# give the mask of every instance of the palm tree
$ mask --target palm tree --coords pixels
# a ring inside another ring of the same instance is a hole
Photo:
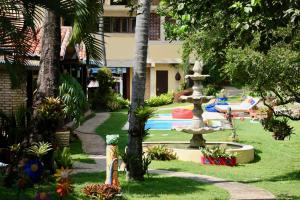
[[[129,178],[135,180],[143,180],[143,176],[144,174],[143,170],[142,157],[142,141],[143,137],[142,133],[144,129],[144,126],[140,126],[137,118],[135,114],[136,109],[144,105],[145,86],[146,76],[147,55],[148,41],[149,24],[150,18],[150,8],[151,0],[139,0],[138,5],[136,21],[135,37],[136,45],[136,49],[134,65],[132,87],[132,93],[131,106],[129,116],[128,144],[127,154],[128,156],[128,162]]]
[[[46,12],[45,19],[43,40],[40,63],[40,67],[37,85],[38,87],[35,99],[35,106],[46,96],[57,96],[59,72],[61,38],[60,33],[61,32],[60,25],[60,13],[54,10],[48,9]],[[99,17],[102,13],[101,4],[99,0],[86,0],[84,1],[75,1],[75,5],[71,13],[74,18],[74,22],[72,36],[70,41],[70,45],[74,45],[82,42],[86,45],[87,53],[96,60],[99,60],[103,57],[101,45],[101,41],[95,37],[96,30],[95,28]],[[58,9],[61,5],[60,0],[56,0],[51,3],[55,4]]]
[[[38,104],[44,97],[49,96],[56,96],[57,94],[59,73],[60,56],[61,40],[60,17],[61,16],[57,14],[52,10],[46,10],[45,16],[43,36],[42,43],[42,47],[40,59],[40,68],[38,76],[37,85],[38,89],[35,98],[35,104]],[[58,7],[60,2],[56,1]]]

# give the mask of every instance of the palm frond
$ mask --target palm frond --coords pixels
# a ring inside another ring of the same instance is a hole
[[[103,6],[102,1],[96,0],[76,0],[76,5],[74,18],[74,22],[72,36],[70,41],[70,45],[78,44],[83,41],[86,47],[87,52],[89,53],[90,57],[97,61],[103,59],[103,51],[102,47],[103,43],[99,38],[100,34],[104,34],[98,32],[97,25],[99,19],[103,13]]]

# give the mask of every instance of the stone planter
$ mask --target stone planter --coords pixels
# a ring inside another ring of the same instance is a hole
[[[199,158],[201,159],[201,162],[202,164],[215,165],[220,165],[235,166],[236,164],[236,158],[230,158],[220,157],[216,158],[203,156]]]
[[[61,147],[65,147],[69,146],[70,136],[70,132],[69,130],[67,131],[58,131],[55,133],[55,137],[57,141],[59,146]]]

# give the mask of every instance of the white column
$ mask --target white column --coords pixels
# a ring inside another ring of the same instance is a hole
[[[155,64],[152,63],[150,69],[150,97],[156,96],[156,75]]]
[[[165,17],[164,16],[160,18],[160,39],[161,41],[165,41],[165,34],[164,25],[163,25],[165,21]]]
[[[122,97],[123,95],[123,78],[121,73],[120,80],[120,93]]]

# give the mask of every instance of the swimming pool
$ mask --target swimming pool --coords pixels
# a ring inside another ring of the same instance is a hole
[[[193,121],[193,119],[172,119],[172,118],[171,114],[161,114],[157,115],[153,118],[150,119],[146,122],[145,129],[156,130],[169,130],[182,127],[185,126],[191,126]],[[210,120],[210,126],[213,127],[218,127],[222,126],[220,120]]]
[[[156,130],[169,130],[173,129],[177,127],[187,126],[192,125],[192,120],[165,120],[149,119],[146,124],[145,127],[145,129]]]

